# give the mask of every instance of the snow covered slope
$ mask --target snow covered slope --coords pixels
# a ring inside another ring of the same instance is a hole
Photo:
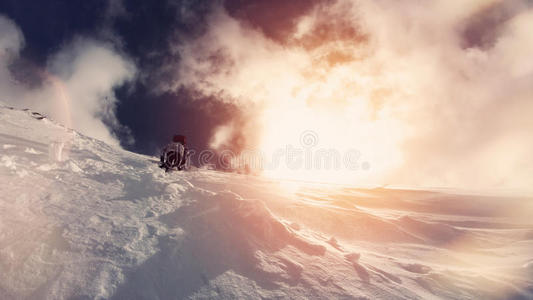
[[[2,107],[0,113],[0,299],[159,299],[204,298],[349,299],[533,299],[533,228],[532,199],[465,195],[441,192],[295,185],[289,182],[278,183],[255,177],[201,170],[165,174],[157,167],[155,158],[128,152],[76,133],[34,113]]]

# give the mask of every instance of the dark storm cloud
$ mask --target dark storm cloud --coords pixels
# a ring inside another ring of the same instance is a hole
[[[492,3],[469,18],[464,22],[462,30],[463,46],[465,48],[477,47],[485,49],[494,46],[498,38],[501,34],[507,21],[508,21],[520,13],[533,6],[533,1],[515,0],[508,0]]]
[[[122,40],[127,51],[137,59],[138,67],[144,70],[144,79],[153,84],[152,77],[156,80],[167,80],[164,75],[168,66],[175,66],[179,61],[179,54],[172,50],[172,44],[181,42],[181,39],[190,38],[201,33],[205,22],[203,20],[208,13],[212,5],[207,1],[156,1],[128,0],[123,3],[125,13],[114,21],[113,29]]]
[[[128,102],[124,101],[119,103],[117,113],[118,118],[125,121],[126,125],[136,134],[135,149],[140,153],[157,154],[161,146],[166,143],[177,133],[186,135],[189,146],[200,151],[208,148],[209,142],[215,128],[235,118],[239,118],[240,110],[232,104],[222,102],[215,98],[199,95],[193,91],[182,89],[176,92],[163,93],[156,96],[144,85],[139,83],[134,87],[125,86],[117,91],[117,98],[128,98]],[[131,94],[130,87],[135,89],[134,98]]]
[[[24,34],[26,41],[26,46],[22,51],[21,55],[38,63],[44,63],[47,57],[59,50],[63,43],[71,39],[73,35],[95,35],[104,19],[108,1],[104,0],[78,1],[68,1],[52,0],[44,1],[22,0],[4,0],[0,2],[0,12],[6,15],[14,21],[20,27]]]
[[[117,97],[121,100],[117,107],[117,116],[119,121],[131,130],[128,132],[115,132],[120,138],[125,148],[138,152],[149,154],[156,154],[162,146],[170,140],[173,134],[179,133],[187,136],[189,145],[199,151],[209,148],[209,140],[215,127],[239,117],[240,111],[233,105],[225,103],[214,96],[204,96],[192,90],[167,88],[175,81],[181,58],[176,46],[203,34],[206,26],[205,19],[217,3],[212,1],[163,1],[155,2],[149,1],[131,0],[122,3],[126,13],[115,20],[113,29],[121,39],[125,48],[136,60],[137,65],[140,70],[138,81],[117,90]],[[126,144],[129,132],[133,133],[134,144]]]
[[[230,16],[247,23],[253,27],[260,30],[268,37],[281,42],[285,41],[290,35],[297,23],[298,18],[305,15],[316,5],[320,3],[330,3],[335,2],[330,0],[294,0],[290,1],[280,0],[261,1],[247,0],[225,0],[224,6]]]

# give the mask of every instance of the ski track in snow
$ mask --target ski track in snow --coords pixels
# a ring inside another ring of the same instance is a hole
[[[255,177],[197,169],[186,172],[165,173],[158,168],[154,158],[124,151],[60,126],[48,119],[34,119],[30,112],[1,107],[0,113],[0,299],[261,299],[533,299],[533,239],[532,202],[530,198],[479,196],[427,191],[353,188],[303,185],[288,189],[282,184]]]

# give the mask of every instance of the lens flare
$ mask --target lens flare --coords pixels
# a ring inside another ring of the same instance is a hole
[[[51,111],[55,111],[55,118],[58,118],[57,122],[58,121],[67,127],[71,129],[73,124],[72,122],[71,107],[70,98],[67,90],[62,80],[51,74],[47,72],[45,72],[46,79],[50,82],[53,87],[54,92],[57,96],[57,100],[54,104],[55,108]]]

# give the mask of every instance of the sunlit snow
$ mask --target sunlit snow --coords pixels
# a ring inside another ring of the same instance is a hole
[[[38,119],[29,111],[1,107],[0,113],[0,299],[159,299],[204,298],[348,299],[532,299],[533,293],[533,200],[525,197],[466,195],[450,191],[429,191],[379,188],[359,189],[342,186],[310,185],[273,181],[257,177],[195,169],[185,172],[166,173],[157,167],[157,158],[135,154],[90,138],[56,124],[48,118]]]

